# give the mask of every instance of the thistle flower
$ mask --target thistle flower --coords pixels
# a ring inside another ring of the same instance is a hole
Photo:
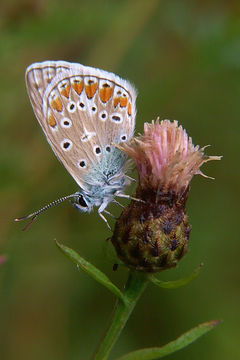
[[[204,149],[193,145],[192,140],[183,128],[179,126],[177,121],[171,122],[167,120],[161,121],[157,120],[151,124],[144,123],[144,135],[132,139],[127,143],[117,146],[134,160],[139,174],[139,182],[135,196],[141,201],[132,200],[130,205],[126,207],[116,224],[112,240],[114,246],[120,259],[129,266],[137,270],[153,272],[176,266],[177,263],[187,251],[187,245],[191,229],[188,220],[185,207],[189,189],[189,184],[193,176],[197,174],[205,176],[200,170],[201,164],[213,160],[221,160],[219,156],[208,156],[204,154]]]

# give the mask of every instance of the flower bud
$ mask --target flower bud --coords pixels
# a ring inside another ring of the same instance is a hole
[[[191,229],[188,220],[185,207],[189,189],[189,183],[195,174],[203,175],[199,169],[202,164],[211,160],[220,160],[218,156],[205,156],[204,148],[200,149],[192,144],[192,140],[188,136],[186,132],[176,121],[163,120],[160,124],[158,120],[154,123],[144,125],[144,135],[133,139],[128,143],[118,146],[123,151],[129,155],[135,161],[139,176],[139,182],[136,193],[137,201],[133,199],[129,205],[125,208],[117,221],[111,241],[115,247],[118,257],[129,267],[139,271],[154,272],[177,266],[178,261],[187,253],[187,245]]]

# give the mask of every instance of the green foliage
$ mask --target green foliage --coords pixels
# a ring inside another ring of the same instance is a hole
[[[182,278],[178,280],[172,281],[163,281],[156,278],[156,276],[151,276],[150,279],[153,283],[159,287],[167,289],[175,289],[184,286],[188,284],[196,277],[197,277],[203,265],[204,264],[200,264],[200,266],[192,272],[189,276]]]
[[[98,282],[107,288],[115,295],[120,299],[123,301],[125,300],[122,293],[121,292],[110,280],[107,276],[94,266],[83,258],[77,253],[73,250],[68,247],[61,244],[56,241],[56,244],[59,249],[82,270],[92,277],[93,278]]]
[[[106,360],[111,350],[130,315],[138,299],[146,286],[147,282],[150,280],[160,287],[171,289],[180,287],[186,285],[197,276],[202,266],[202,264],[188,277],[175,281],[164,282],[157,279],[153,276],[139,272],[130,272],[129,278],[124,293],[123,293],[98,269],[83,258],[73,250],[61,244],[56,241],[57,247],[72,261],[82,270],[92,277],[98,282],[105,286],[121,300],[117,305],[109,328],[98,349],[94,357],[95,360]],[[211,321],[198,326],[185,333],[175,340],[160,348],[153,348],[143,349],[129,353],[118,359],[119,360],[154,360],[166,356],[187,346],[212,329],[220,322],[218,321]]]
[[[198,339],[200,337],[208,332],[217,326],[219,323],[219,321],[212,321],[201,324],[185,333],[179,337],[175,340],[161,347],[157,348],[157,347],[153,348],[143,349],[132,352],[117,359],[118,360],[151,360],[158,359],[171,354],[177,351],[182,349]]]

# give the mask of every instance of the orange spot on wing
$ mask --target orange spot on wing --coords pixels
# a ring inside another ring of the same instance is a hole
[[[94,95],[97,89],[98,84],[97,83],[93,83],[89,85],[85,85],[85,91],[88,98],[89,99],[91,99]]]
[[[64,97],[69,98],[69,95],[70,87],[68,84],[66,87],[61,90],[61,95],[66,96]]]
[[[57,124],[55,119],[53,115],[51,113],[48,118],[48,122],[50,126],[54,128]]]
[[[75,83],[75,80],[72,84],[73,89],[77,92],[78,96],[79,95],[82,93],[83,87],[83,81],[76,81]]]
[[[119,102],[120,104],[120,97],[116,97],[116,99],[115,97],[113,103],[114,101],[114,106],[115,108],[118,104]]]
[[[52,99],[51,106],[52,108],[57,111],[60,112],[63,110],[63,106],[61,101],[59,97],[55,98],[53,101]]]
[[[132,112],[131,111],[131,103],[129,101],[128,106],[128,115],[130,116]]]
[[[127,97],[120,97],[120,107],[126,107],[127,105],[127,101],[128,103]]]
[[[113,91],[113,88],[109,87],[104,87],[100,89],[99,94],[100,98],[103,103],[105,103],[109,100],[112,95]]]

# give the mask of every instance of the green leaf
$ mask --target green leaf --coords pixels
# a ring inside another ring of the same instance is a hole
[[[187,346],[212,329],[219,324],[220,321],[213,320],[213,321],[208,322],[201,324],[187,332],[182,335],[175,340],[167,344],[162,347],[157,348],[157,347],[138,350],[127,354],[117,359],[118,360],[151,360],[158,359],[173,353]]]
[[[58,248],[80,268],[97,281],[106,287],[114,294],[120,299],[124,302],[125,300],[124,296],[120,290],[113,284],[107,276],[93,265],[80,256],[79,254],[70,248],[61,244],[56,241],[56,244]]]
[[[149,280],[153,282],[156,285],[162,288],[173,289],[175,289],[186,285],[192,281],[199,273],[203,265],[204,264],[200,264],[200,266],[193,271],[190,275],[184,278],[178,280],[172,281],[162,281],[158,279],[154,276],[149,277]]]

